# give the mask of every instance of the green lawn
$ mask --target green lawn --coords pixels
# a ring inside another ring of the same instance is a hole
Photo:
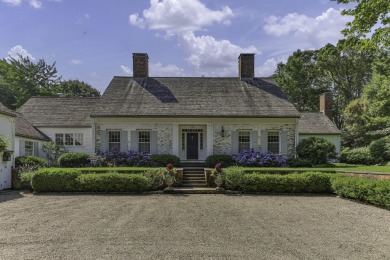
[[[256,167],[245,167],[246,172],[247,171],[254,171],[258,170],[265,171],[269,170],[272,171],[291,171],[295,170],[300,171],[313,171],[332,172],[343,171],[364,172],[372,172],[390,174],[390,166],[357,166],[345,165],[347,166],[342,165],[344,166],[339,166],[328,168],[318,168],[314,167],[310,168],[303,168],[297,167],[299,168],[283,167],[260,167],[262,168]]]

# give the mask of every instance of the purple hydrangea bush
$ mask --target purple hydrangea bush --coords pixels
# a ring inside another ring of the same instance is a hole
[[[251,150],[245,150],[239,153],[240,154],[235,154],[232,156],[235,163],[240,166],[259,167],[283,167],[287,165],[287,159],[284,157],[280,155],[271,153],[272,152],[263,153],[254,151],[254,149],[249,149]]]
[[[141,152],[132,151],[132,150],[125,152],[121,152],[116,146],[109,151],[99,151],[94,155],[90,157],[91,165],[96,167],[107,166],[111,165],[112,166],[151,166],[152,162],[151,155],[147,153]]]

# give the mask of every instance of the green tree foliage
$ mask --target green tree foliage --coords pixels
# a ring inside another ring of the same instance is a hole
[[[328,75],[331,79],[332,84],[331,89],[334,99],[333,114],[335,123],[340,129],[343,128],[343,121],[342,112],[347,105],[353,100],[362,96],[364,86],[371,80],[372,74],[372,65],[375,56],[373,50],[359,50],[352,47],[365,42],[357,39],[350,39],[348,40],[340,40],[336,46],[328,44],[319,50],[318,59],[318,65],[319,69]]]
[[[341,14],[353,16],[353,21],[348,23],[346,28],[342,31],[346,37],[358,37],[356,38],[368,37],[372,34],[370,42],[382,49],[390,46],[390,1],[386,0],[331,0],[336,1],[340,4],[348,4],[352,3],[354,4],[352,8],[343,10]]]
[[[288,59],[286,63],[279,63],[276,72],[274,76],[276,80],[290,100],[299,111],[319,111],[319,94],[329,91],[330,79],[321,71],[317,65],[318,51],[309,50],[305,51],[297,50]]]
[[[50,141],[51,142],[44,142],[42,148],[46,155],[46,159],[47,157],[49,167],[52,167],[57,165],[58,159],[61,155],[67,153],[68,151],[63,145],[59,145],[55,143]]]
[[[328,159],[335,158],[336,154],[336,149],[334,144],[329,141],[322,138],[314,137],[310,137],[302,140],[297,147],[297,154],[299,158],[308,159],[313,165],[327,163]]]
[[[61,95],[67,97],[100,97],[100,92],[96,89],[94,88],[90,85],[82,81],[76,80],[65,80],[67,81],[63,81],[60,83],[60,87]]]

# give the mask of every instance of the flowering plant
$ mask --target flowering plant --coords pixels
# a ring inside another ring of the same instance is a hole
[[[172,163],[169,163],[164,170],[163,175],[164,180],[169,179],[167,178],[172,178],[172,177],[174,178],[176,174],[176,169],[174,169],[174,167]]]
[[[272,167],[282,167],[287,165],[287,159],[280,155],[271,153],[272,152],[263,153],[259,152],[255,152],[254,149],[249,149],[251,150],[247,151],[246,150],[232,156],[236,164],[240,166],[249,166]]]
[[[216,163],[218,164],[215,164],[214,168],[211,172],[210,176],[214,177],[215,178],[219,176],[223,177],[223,175],[222,164],[220,163]]]

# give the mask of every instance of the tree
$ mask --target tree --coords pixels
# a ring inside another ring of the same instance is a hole
[[[68,152],[68,151],[65,147],[65,146],[57,144],[51,141],[49,142],[44,142],[42,148],[43,150],[46,154],[46,158],[48,159],[48,163],[49,167],[51,167],[56,166],[58,162],[58,158],[63,154]]]
[[[332,84],[331,91],[333,92],[334,100],[333,112],[335,124],[341,129],[343,128],[343,121],[342,112],[347,105],[353,100],[360,97],[362,95],[364,86],[371,80],[372,74],[372,66],[375,56],[375,52],[371,49],[360,50],[352,47],[363,43],[363,40],[351,38],[347,40],[340,40],[336,46],[329,44],[326,45],[319,50],[318,57],[318,67],[326,73],[331,79]]]
[[[30,61],[30,58],[19,55],[17,59],[11,57],[1,60],[0,65],[0,75],[5,83],[6,82],[7,91],[12,95],[6,99],[13,104],[7,103],[5,105],[14,109],[18,108],[28,100],[31,96],[58,96],[59,90],[59,85],[61,77],[57,75],[55,64],[49,65],[42,59],[37,62]],[[4,91],[5,87],[3,84],[2,90]]]
[[[381,49],[390,47],[390,1],[386,0],[331,0],[343,4],[356,3],[353,8],[343,10],[341,14],[353,16],[353,21],[348,23],[346,28],[342,31],[345,36],[349,37],[366,38],[372,34],[371,39],[368,43],[371,43]]]
[[[69,97],[75,96],[76,97],[100,97],[100,92],[96,89],[94,88],[90,85],[82,81],[76,80],[66,80],[68,81],[63,81],[60,83],[61,93],[62,96]]]
[[[297,50],[288,59],[286,63],[279,63],[274,77],[290,100],[299,111],[319,111],[319,95],[329,90],[330,80],[317,66],[317,61],[318,51],[309,50],[305,51]]]

